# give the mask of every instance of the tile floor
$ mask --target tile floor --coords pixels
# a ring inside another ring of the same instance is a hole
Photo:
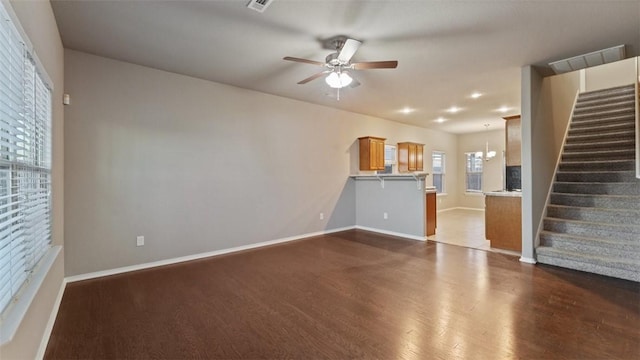
[[[491,250],[490,241],[485,239],[484,211],[480,210],[456,209],[439,212],[437,215],[437,223],[436,234],[428,237],[428,240],[455,245],[484,250]]]

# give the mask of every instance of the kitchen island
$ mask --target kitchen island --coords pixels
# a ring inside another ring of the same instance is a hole
[[[522,193],[519,191],[494,191],[485,193],[485,238],[490,241],[492,248],[521,252],[522,246],[522,228],[521,203]]]

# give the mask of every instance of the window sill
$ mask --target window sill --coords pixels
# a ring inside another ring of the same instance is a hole
[[[18,300],[9,305],[5,312],[0,325],[0,345],[4,345],[12,340],[19,326],[27,312],[38,291],[58,256],[62,247],[60,246],[52,246],[43,257],[35,269],[31,277],[26,284],[20,291],[18,295]]]
[[[436,193],[436,196],[439,197],[444,197],[448,196],[448,193]]]

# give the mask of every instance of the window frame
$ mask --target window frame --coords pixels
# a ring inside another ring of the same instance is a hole
[[[483,192],[483,183],[484,161],[484,153],[481,151],[476,151],[474,152],[465,152],[465,193],[476,194]],[[471,189],[469,185],[469,175],[479,175],[479,189]],[[478,170],[470,169],[470,161],[476,161],[479,160],[481,166],[479,172]],[[473,160],[468,159],[471,156],[473,156]]]
[[[432,165],[432,184],[436,189],[436,194],[446,194],[446,184],[445,180],[446,178],[446,153],[443,151],[433,150],[431,155]],[[438,154],[441,155],[441,171],[439,172],[436,171],[434,165],[434,155]],[[436,174],[440,176],[441,189],[438,189],[435,178],[436,178]]]
[[[6,270],[11,271],[8,275],[8,285],[2,288],[2,306],[0,310],[0,346],[11,340],[50,269],[61,250],[61,246],[52,246],[53,190],[52,186],[53,154],[53,84],[9,2],[0,1],[0,20],[4,20],[0,26],[0,47],[5,64],[23,64],[18,66],[11,65],[0,78],[0,92],[12,91],[19,95],[19,100],[5,99],[0,119],[3,129],[0,133],[2,150],[0,161],[5,182],[11,185],[3,190],[7,199],[21,197],[20,204],[14,205],[6,200],[4,206],[14,212],[24,212],[29,213],[18,220],[4,210],[0,215],[12,228],[0,241],[11,249]],[[16,268],[25,274],[13,278],[15,256],[13,252],[16,242],[21,243],[25,250],[21,260],[26,266]],[[27,235],[25,239],[15,234],[13,228],[21,227]],[[17,91],[8,83],[17,78],[22,84]],[[19,136],[14,135],[15,130],[20,132]]]

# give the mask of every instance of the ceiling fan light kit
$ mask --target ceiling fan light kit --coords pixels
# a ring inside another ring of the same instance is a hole
[[[339,72],[331,72],[325,79],[325,81],[330,87],[338,89],[348,86],[352,83],[353,80],[347,73],[343,72],[337,73]]]
[[[326,69],[298,82],[298,84],[305,84],[320,77],[325,76],[325,82],[332,88],[340,89],[348,86],[355,87],[361,84],[351,75],[344,70],[351,70],[356,71],[370,69],[397,68],[398,61],[386,61],[364,62],[351,63],[350,61],[362,43],[362,42],[342,35],[338,35],[323,41],[323,47],[336,51],[327,56],[324,63],[317,61],[287,56],[283,58],[285,60],[325,67]]]

